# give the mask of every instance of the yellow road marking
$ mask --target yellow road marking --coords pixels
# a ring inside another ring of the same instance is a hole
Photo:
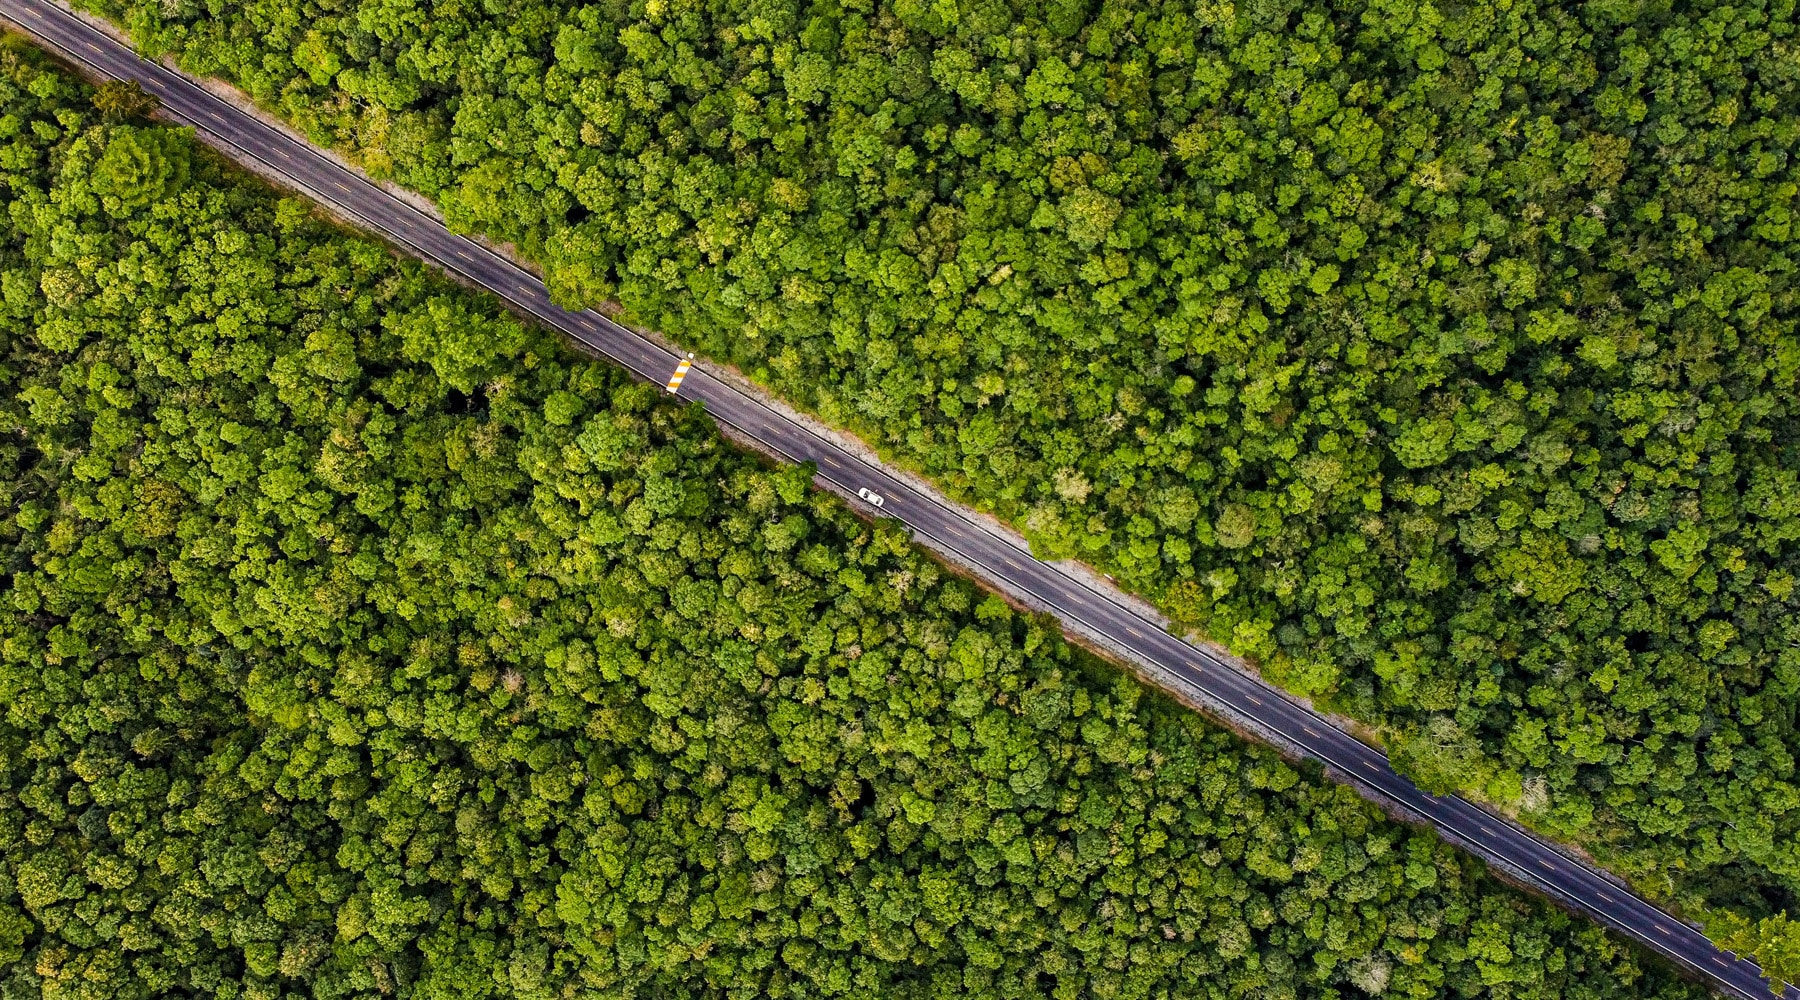
[[[666,384],[665,388],[668,393],[673,394],[677,392],[692,365],[693,354],[689,353],[685,358],[681,359],[673,373]]]

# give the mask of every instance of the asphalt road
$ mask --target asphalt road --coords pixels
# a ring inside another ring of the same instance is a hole
[[[996,588],[1055,613],[1074,632],[1086,634],[1139,666],[1154,679],[1232,721],[1268,735],[1288,754],[1314,759],[1361,792],[1428,825],[1508,878],[1584,914],[1683,966],[1727,996],[1749,1000],[1771,996],[1758,967],[1715,948],[1698,929],[1665,913],[1605,875],[1512,823],[1457,797],[1432,797],[1394,773],[1383,755],[1227,659],[1173,637],[1125,604],[1069,572],[1033,558],[1024,544],[925,492],[697,366],[687,376],[679,395],[702,402],[714,419],[789,461],[815,461],[820,485],[851,498],[864,486],[886,498],[880,513],[903,521],[920,541],[973,568]],[[340,215],[502,299],[654,383],[664,384],[679,362],[678,354],[591,311],[573,313],[556,307],[537,278],[478,244],[450,233],[442,224],[306,143],[203,89],[188,77],[142,58],[95,26],[44,0],[0,0],[0,15],[95,77],[135,80],[161,101],[167,117],[194,126],[200,138],[229,157],[274,173]]]

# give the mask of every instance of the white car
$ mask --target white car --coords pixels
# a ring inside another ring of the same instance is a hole
[[[859,488],[858,492],[858,496],[873,506],[879,508],[883,506],[884,501],[882,496],[866,488]]]

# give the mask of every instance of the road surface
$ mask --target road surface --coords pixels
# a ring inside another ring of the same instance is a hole
[[[680,386],[680,396],[702,401],[713,418],[767,451],[794,462],[815,461],[820,485],[860,503],[856,490],[867,487],[886,499],[879,512],[904,522],[920,541],[971,568],[997,589],[1055,614],[1068,626],[1135,664],[1155,681],[1241,726],[1267,735],[1288,753],[1318,761],[1361,792],[1430,826],[1501,873],[1663,955],[1730,997],[1752,1000],[1771,996],[1757,966],[1718,950],[1698,929],[1667,914],[1607,876],[1516,825],[1458,797],[1430,796],[1393,772],[1383,755],[1229,660],[1167,634],[1157,624],[1075,574],[1033,558],[1022,542],[919,489],[877,464],[695,365]],[[0,14],[54,52],[96,77],[136,80],[161,102],[166,116],[195,128],[200,138],[236,161],[277,176],[338,214],[474,285],[478,285],[658,386],[670,380],[683,356],[592,311],[570,312],[555,306],[539,280],[501,256],[448,231],[441,223],[303,141],[208,91],[183,74],[140,58],[108,32],[45,0],[0,0]]]

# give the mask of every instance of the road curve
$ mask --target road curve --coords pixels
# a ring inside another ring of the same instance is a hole
[[[1063,569],[1034,559],[1022,542],[996,533],[969,514],[909,485],[906,480],[697,366],[689,372],[679,394],[703,402],[715,420],[791,462],[815,461],[820,485],[853,499],[866,486],[886,498],[880,512],[904,522],[919,540],[969,567],[1002,591],[1050,611],[1070,627],[1139,666],[1154,680],[1225,718],[1269,737],[1290,755],[1316,760],[1359,791],[1428,825],[1511,880],[1523,884],[1668,958],[1729,997],[1756,1000],[1772,995],[1758,966],[1715,948],[1699,929],[1656,908],[1619,882],[1520,827],[1461,798],[1430,796],[1393,772],[1384,755],[1223,657],[1175,638],[1122,602]],[[346,218],[464,280],[477,285],[655,384],[665,383],[681,356],[593,311],[569,312],[555,306],[540,280],[481,245],[450,233],[443,224],[306,143],[213,94],[179,72],[140,58],[103,29],[46,0],[0,0],[0,16],[94,77],[135,80],[161,101],[166,117],[194,127],[200,138],[232,159],[272,174]],[[1785,997],[1800,1000],[1800,990],[1787,988]]]

